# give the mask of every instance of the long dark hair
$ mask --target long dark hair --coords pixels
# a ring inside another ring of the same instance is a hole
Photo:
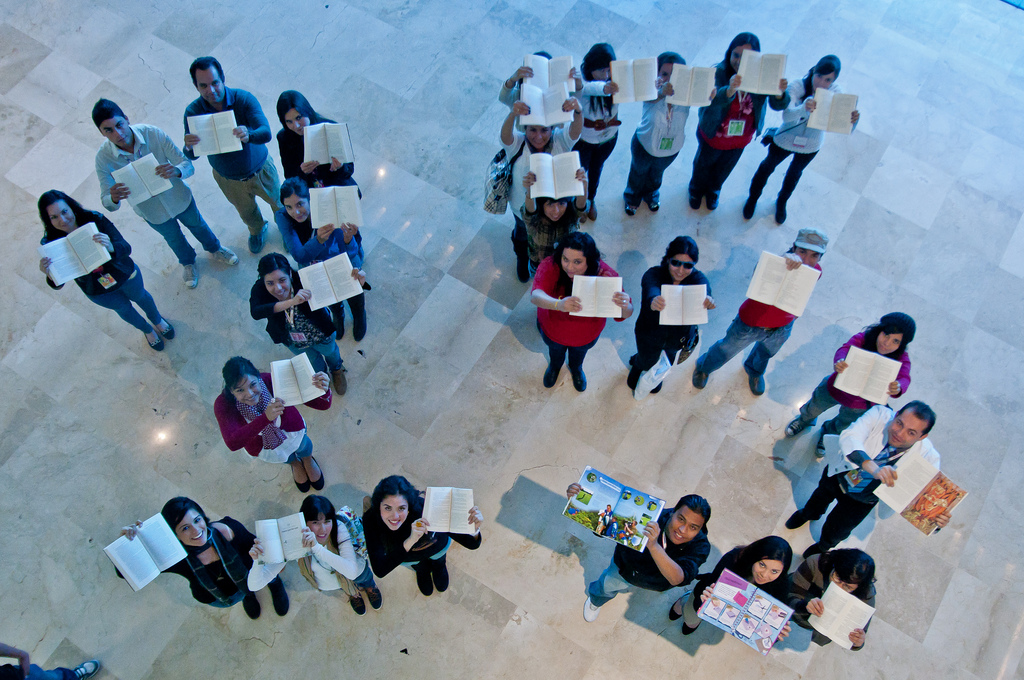
[[[901,333],[903,337],[897,350],[887,356],[893,359],[900,359],[905,352],[906,348],[914,338],[916,331],[916,324],[913,318],[904,313],[897,312],[884,315],[878,323],[865,328],[864,332],[863,349],[870,351],[877,352],[877,340],[880,334]]]
[[[64,201],[69,207],[74,215],[78,226],[82,226],[87,223],[95,221],[95,213],[87,210],[75,200],[62,191],[56,190],[48,190],[39,197],[37,204],[41,221],[44,227],[45,240],[50,241],[65,237],[67,234],[52,226],[47,211],[48,207],[59,201]]]
[[[276,108],[279,119],[283,128],[291,132],[285,122],[285,115],[293,108],[303,117],[309,118],[311,125],[321,123],[327,121],[315,111],[304,95],[297,91],[293,90],[287,90],[282,92],[277,101]]]
[[[301,505],[300,510],[306,523],[318,520],[321,513],[325,518],[332,521],[332,527],[329,539],[330,544],[338,549],[338,526],[337,511],[331,501],[325,497],[320,495],[309,495],[303,501]]]
[[[287,198],[295,194],[309,202],[310,194],[308,186],[300,177],[292,177],[284,181],[281,185],[279,199],[282,203]]]
[[[238,356],[234,356],[228,360],[222,368],[222,377],[224,381],[224,386],[222,394],[233,403],[237,401],[232,392],[233,388],[240,383],[243,378],[249,376],[260,377],[260,373],[251,361],[244,357]]]
[[[585,276],[597,276],[600,268],[600,254],[592,236],[586,232],[576,231],[569,233],[556,244],[552,257],[554,265],[558,268],[559,274],[556,290],[562,294],[572,290],[572,282],[562,267],[561,262],[564,251],[567,248],[581,251],[588,262]]]
[[[263,256],[258,263],[257,271],[261,282],[266,275],[274,271],[279,270],[291,277],[293,274],[291,266],[286,257],[280,253],[274,252]]]
[[[838,57],[834,55],[827,55],[819,60],[816,65],[811,68],[803,78],[804,94],[799,103],[814,95],[814,91],[812,85],[812,79],[814,75],[820,75],[824,76],[834,73],[837,79],[841,68],[841,63]]]
[[[736,561],[734,571],[743,578],[748,578],[752,576],[752,567],[761,560],[776,560],[782,563],[783,567],[777,579],[786,579],[792,562],[793,552],[789,542],[777,536],[767,536],[751,543],[742,549]]]
[[[550,225],[556,230],[564,231],[579,221],[579,213],[572,197],[568,198],[557,199],[549,197],[541,197],[536,199],[536,206],[537,214],[542,217],[544,221]],[[563,203],[567,206],[561,218],[556,222],[552,222],[544,212],[545,206],[553,203]]]
[[[860,549],[844,549],[832,550],[822,555],[819,559],[819,569],[824,576],[826,587],[830,578],[831,572],[835,571],[839,579],[845,583],[856,584],[857,587],[852,594],[863,602],[870,595],[875,579],[875,563],[869,555]]]
[[[750,32],[743,32],[734,37],[725,53],[723,61],[719,66],[724,67],[726,79],[730,78],[737,72],[732,67],[730,58],[733,51],[736,47],[749,44],[756,51],[760,51],[760,45],[758,37],[754,34]]]
[[[583,79],[587,81],[593,81],[593,72],[599,70],[610,67],[611,62],[616,59],[614,50],[609,43],[597,43],[591,47],[584,57],[581,66]],[[613,102],[613,96],[607,95],[605,96],[594,96],[590,97],[593,108],[598,108],[606,114],[610,113]]]
[[[190,510],[195,510],[203,519],[209,530],[211,522],[208,517],[199,505],[191,499],[186,497],[175,497],[166,502],[161,511],[162,516],[177,537],[176,528]]]
[[[695,265],[699,259],[699,249],[693,238],[689,236],[677,236],[669,244],[661,261],[661,266],[665,276],[670,276],[669,269],[669,261],[677,255],[684,254],[688,256],[693,260]]]
[[[380,513],[380,505],[387,496],[403,496],[409,505],[409,517],[414,515],[418,516],[422,515],[423,503],[422,493],[413,486],[404,476],[392,475],[381,480],[376,486],[371,497],[370,517],[379,523],[383,524]],[[411,523],[408,519],[397,531],[401,535],[408,536],[411,532]]]

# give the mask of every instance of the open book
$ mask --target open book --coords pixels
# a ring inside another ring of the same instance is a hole
[[[665,301],[665,308],[659,314],[659,325],[695,325],[708,323],[708,311],[704,306],[704,302],[707,297],[707,288],[705,284],[697,285],[662,285],[661,294]]]
[[[158,194],[171,189],[173,185],[169,180],[156,174],[156,169],[159,164],[151,152],[121,168],[112,171],[112,176],[115,182],[126,185],[130,192],[127,201],[134,206]]]
[[[598,535],[640,552],[646,548],[648,537],[642,532],[648,522],[657,521],[665,504],[664,500],[624,485],[587,465],[578,483],[583,489],[568,502],[563,515],[586,527]]]
[[[473,491],[469,489],[446,487],[427,487],[425,494],[423,510],[423,517],[429,524],[428,531],[475,535],[477,531],[475,525],[468,521],[470,509],[474,506]]]
[[[656,82],[658,74],[657,61],[654,57],[634,60],[619,60],[611,62],[611,81],[617,84],[620,90],[613,96],[613,102],[618,103],[657,100],[658,94]]]
[[[58,286],[66,282],[87,274],[111,259],[111,255],[107,249],[92,239],[99,233],[95,225],[91,223],[76,229],[65,237],[40,245],[37,250],[41,257],[51,258],[51,263],[46,271]]]
[[[186,557],[186,552],[171,528],[161,514],[158,513],[143,522],[137,530],[135,539],[130,541],[123,535],[103,549],[105,553],[135,592],[154,580],[163,571]]]
[[[570,96],[568,82],[563,81],[555,83],[550,87],[543,89],[524,82],[520,89],[520,100],[530,107],[530,113],[519,118],[521,126],[535,125],[548,127],[572,121],[574,114],[573,110],[563,111],[562,106]]]
[[[302,353],[287,360],[282,360],[271,362],[270,371],[273,387],[274,397],[283,399],[285,406],[292,406],[304,403],[323,396],[324,392],[312,384],[315,372],[306,354]]]
[[[772,649],[782,629],[793,613],[792,609],[726,568],[715,584],[712,594],[699,608],[698,616],[735,637],[765,656]]]
[[[810,113],[807,123],[807,127],[845,134],[849,134],[853,131],[852,114],[857,107],[858,99],[857,95],[837,93],[818,87],[813,95],[816,103],[815,110]]]
[[[838,373],[833,385],[838,389],[849,394],[860,397],[876,404],[886,404],[889,398],[888,385],[895,381],[901,368],[901,362],[861,348],[851,346],[845,360],[848,365],[844,372]]]
[[[773,306],[799,317],[803,312],[820,275],[819,271],[804,264],[794,270],[787,270],[786,259],[763,250],[746,293],[747,298]]]
[[[578,312],[570,312],[571,316],[589,317],[622,318],[622,309],[612,301],[613,294],[622,291],[622,277],[589,276],[577,275],[573,279],[572,296],[579,298],[582,304],[582,310]]]
[[[848,650],[853,646],[849,636],[852,631],[864,628],[870,620],[875,609],[830,581],[821,598],[825,613],[820,617],[812,614],[809,618],[809,623],[814,629]]]
[[[309,304],[312,311],[358,295],[363,292],[360,282],[352,276],[353,266],[347,253],[341,253],[325,261],[314,264],[299,270],[299,276],[305,289],[311,292]]]
[[[348,124],[322,123],[306,127],[303,131],[304,162],[315,161],[321,164],[330,164],[332,156],[336,158],[342,163],[354,163],[354,156]]]
[[[242,143],[240,139],[234,136],[233,132],[237,125],[233,110],[187,117],[189,133],[199,136],[201,142],[192,148],[192,152],[196,155],[212,155],[242,150]]]
[[[575,84],[570,76],[573,65],[573,60],[572,56],[566,56],[549,59],[539,55],[529,54],[524,59],[524,65],[533,69],[534,76],[522,80],[524,85],[530,85],[545,90],[562,82],[569,83],[571,88],[575,90]]]
[[[349,223],[359,227],[363,227],[363,218],[359,196],[359,189],[355,186],[337,186],[324,188],[310,188],[310,207],[311,225],[314,230],[329,224],[339,227],[344,223]]]
[[[750,93],[769,95],[780,95],[779,82],[785,77],[786,55],[778,54],[763,54],[749,49],[742,52],[740,65],[737,72],[741,77],[742,81],[739,90]]]
[[[953,482],[930,463],[916,450],[902,456],[896,463],[897,479],[893,487],[880,485],[873,493],[888,506],[899,513],[913,525],[926,535],[930,535],[937,530],[936,517],[944,512],[949,512],[965,498],[968,493]]]
[[[667,98],[668,103],[683,106],[694,106],[703,107],[709,104],[715,91],[715,75],[716,69],[712,67],[691,67],[681,64],[673,64],[672,71],[669,81],[675,94]]]
[[[582,195],[584,190],[583,182],[576,180],[576,173],[581,167],[578,151],[570,152],[554,155],[543,153],[531,153],[530,158],[530,171],[536,175],[536,182],[530,188],[530,193],[533,198],[548,197],[559,199],[565,197],[573,197]]]
[[[266,520],[256,520],[256,537],[261,543],[263,553],[257,562],[259,564],[278,564],[308,556],[312,552],[303,546],[302,539],[302,530],[307,527],[302,513],[298,512],[283,518]]]

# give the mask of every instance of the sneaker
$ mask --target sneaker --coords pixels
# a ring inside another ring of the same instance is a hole
[[[345,369],[342,368],[332,372],[332,383],[335,391],[339,396],[343,396],[347,391],[347,379],[345,375]]]
[[[415,568],[417,584],[421,593],[425,596],[429,597],[433,594],[434,588],[431,576],[430,570],[426,568]]]
[[[439,561],[432,570],[432,579],[437,592],[441,593],[446,591],[449,587],[450,579],[446,564],[444,561]]]
[[[755,396],[760,396],[764,394],[765,390],[765,383],[763,375],[752,375],[748,374],[748,384],[751,391]]]
[[[587,387],[587,380],[585,374],[581,368],[574,372],[570,367],[570,371],[574,388],[579,392],[584,392]]]
[[[629,216],[635,216],[637,211],[637,206],[632,206],[627,203],[624,206],[624,212]]]
[[[584,604],[583,613],[583,617],[586,622],[594,622],[598,616],[600,611],[600,607],[593,605],[589,595]]]
[[[798,509],[786,520],[785,525],[786,529],[791,530],[795,530],[807,523],[808,519],[805,515],[802,509]]]
[[[192,289],[197,287],[199,279],[199,275],[196,267],[193,263],[189,265],[184,265],[183,270],[183,279],[187,288]]]
[[[76,680],[83,680],[91,677],[95,675],[99,672],[101,665],[99,661],[94,659],[85,662],[76,667],[72,671]]]
[[[821,459],[825,457],[826,453],[823,437],[823,434],[819,439],[816,445],[815,451],[815,455],[817,459]]]
[[[709,374],[701,371],[698,366],[694,371],[692,377],[692,383],[695,388],[702,389],[706,386],[708,380]]]
[[[809,422],[802,419],[802,417],[798,416],[791,421],[785,428],[785,435],[792,438],[813,424],[813,420]]]
[[[290,602],[285,587],[282,581],[278,577],[270,582],[269,587],[271,593],[273,606],[276,613],[280,616],[284,616],[289,610]]]
[[[349,599],[350,605],[357,615],[361,616],[365,615],[366,611],[366,607],[364,601],[362,597],[354,597],[350,596]]]
[[[691,194],[688,199],[690,208],[697,211],[700,207],[701,201],[701,197],[695,197]]]
[[[261,231],[257,234],[250,234],[248,241],[248,247],[251,253],[258,254],[263,249],[265,242],[265,238],[268,231],[268,224],[265,222]]]
[[[238,265],[239,260],[236,254],[228,248],[220,247],[217,251],[212,254],[213,258],[221,262],[230,266]]]
[[[364,589],[366,595],[366,599],[368,599],[371,607],[375,610],[381,609],[382,603],[382,595],[380,590],[375,586],[371,586]]]
[[[257,619],[260,615],[261,611],[261,607],[256,596],[251,592],[244,596],[242,602],[243,608],[247,616],[251,619]]]
[[[656,201],[649,203],[649,210],[652,212],[657,212],[660,208],[660,203]]]

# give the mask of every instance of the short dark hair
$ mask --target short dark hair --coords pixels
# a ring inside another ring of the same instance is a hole
[[[733,51],[736,47],[749,44],[756,51],[760,51],[760,47],[759,38],[754,34],[750,32],[743,32],[734,37],[725,53],[722,64],[725,69],[726,77],[729,78],[737,72],[732,68],[730,58]]]
[[[53,227],[46,211],[49,206],[59,201],[63,201],[68,205],[75,217],[78,227],[94,220],[93,214],[64,192],[57,190],[48,190],[41,195],[37,203],[40,218],[43,225],[46,240],[53,240],[64,237],[65,233]]]
[[[309,201],[310,195],[308,185],[299,177],[292,177],[281,183],[280,196],[281,203],[287,198],[293,195],[297,195]]]
[[[918,400],[914,400],[906,404],[898,411],[896,416],[908,411],[927,423],[922,433],[924,435],[928,434],[933,427],[936,421],[936,414],[932,408],[922,401]]]
[[[884,315],[879,322],[864,329],[864,336],[863,347],[868,350],[877,352],[877,337],[882,333],[888,334],[899,333],[903,335],[899,348],[887,357],[898,359],[903,355],[906,348],[914,338],[916,331],[916,324],[913,318],[903,312],[895,312]]]
[[[696,264],[699,259],[699,249],[693,238],[689,236],[677,236],[670,242],[662,259],[661,266],[667,271],[669,261],[675,256],[680,254],[684,254],[690,257]]]
[[[404,476],[392,475],[381,480],[376,486],[371,497],[371,510],[379,516],[381,503],[387,496],[402,496],[408,502],[410,514],[422,512],[423,500],[420,492]]]
[[[258,263],[257,271],[260,278],[261,279],[274,271],[279,270],[290,276],[292,273],[292,268],[286,256],[276,252],[263,256]]]
[[[205,56],[195,59],[191,64],[189,69],[193,85],[197,87],[197,81],[196,74],[198,70],[208,70],[215,68],[222,82],[226,82],[223,69],[221,65],[217,59],[211,56]]]
[[[835,571],[838,578],[845,583],[856,584],[857,587],[852,594],[859,599],[865,600],[869,595],[875,580],[875,564],[871,556],[857,548],[832,550],[819,557],[819,568],[827,583],[832,571]]]
[[[176,535],[176,527],[183,519],[189,511],[194,510],[200,515],[208,526],[211,522],[203,510],[196,502],[189,498],[180,496],[171,499],[165,503],[161,511],[161,515]]]
[[[240,356],[236,356],[229,359],[222,368],[222,376],[224,383],[223,394],[232,401],[236,401],[232,393],[232,389],[246,376],[251,376],[260,377],[260,373],[251,361],[246,358]]]
[[[789,542],[777,536],[769,536],[757,540],[742,548],[735,564],[733,571],[742,577],[747,578],[752,575],[752,567],[761,560],[776,560],[782,563],[783,567],[778,578],[786,578],[792,562],[793,552]]]
[[[705,533],[708,533],[708,525],[711,515],[711,507],[707,500],[701,496],[694,494],[689,494],[680,498],[673,509],[673,513],[685,507],[704,518],[704,525],[701,530]]]
[[[336,549],[338,546],[338,528],[337,511],[331,501],[324,496],[318,495],[309,495],[303,501],[300,508],[303,517],[306,522],[310,522],[318,520],[320,514],[333,522],[330,537],[330,541]]]
[[[101,124],[106,120],[119,116],[127,120],[127,116],[119,106],[119,105],[109,99],[101,98],[95,103],[91,113],[92,119],[96,127],[100,128]]]
[[[668,63],[685,65],[686,63],[684,58],[679,53],[668,51],[658,55],[657,60],[657,67],[659,71],[664,64]]]

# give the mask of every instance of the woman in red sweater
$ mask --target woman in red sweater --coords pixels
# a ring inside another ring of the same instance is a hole
[[[300,492],[323,489],[325,484],[321,469],[312,455],[312,444],[306,433],[306,424],[295,406],[285,406],[283,399],[273,397],[273,385],[270,373],[260,373],[248,359],[236,356],[228,360],[222,370],[225,386],[223,392],[215,399],[214,410],[225,443],[232,452],[244,448],[249,455],[269,462],[288,463],[291,467],[295,483]],[[305,404],[317,410],[328,410],[332,400],[327,373],[319,372],[313,376],[313,385],[324,391],[323,395]]]

